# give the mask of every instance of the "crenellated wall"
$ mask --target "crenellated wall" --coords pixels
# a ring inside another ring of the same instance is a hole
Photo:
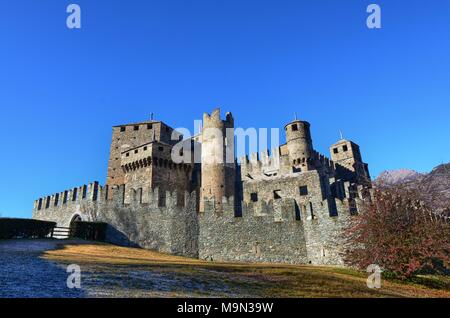
[[[225,261],[258,262],[275,262],[299,264],[326,264],[343,265],[342,255],[344,244],[342,240],[342,230],[348,223],[350,216],[348,205],[345,201],[335,200],[335,204],[340,212],[335,216],[330,216],[326,208],[321,209],[308,207],[302,211],[297,210],[295,200],[291,198],[277,200],[242,203],[242,217],[234,217],[235,204],[233,198],[222,200],[223,213],[214,213],[214,201],[205,201],[205,208],[207,212],[199,214],[199,257],[206,260]],[[329,204],[326,199],[320,203],[325,207]]]
[[[163,203],[158,189],[145,189],[136,191],[123,185],[111,188],[111,197],[107,199],[108,188],[95,183],[59,193],[36,201],[33,218],[38,219],[56,221],[59,226],[69,226],[71,221],[77,216],[86,221],[98,221],[108,223],[107,241],[115,244],[129,246],[134,245],[167,253],[199,258],[208,260],[233,261],[329,264],[342,264],[340,234],[350,216],[350,208],[348,199],[333,201],[338,213],[334,217],[329,214],[329,199],[318,201],[314,199],[318,195],[312,195],[299,206],[297,200],[289,196],[276,200],[260,200],[256,202],[241,202],[243,216],[235,217],[236,206],[233,197],[223,199],[221,203],[223,212],[218,213],[214,200],[205,201],[205,212],[197,213],[196,192],[182,194],[174,192],[165,192]],[[57,202],[56,195],[66,195],[67,200]],[[142,192],[146,192],[146,203],[141,203]],[[310,171],[313,183],[314,176]]]
[[[198,229],[196,216],[197,206],[196,193],[186,193],[166,192],[161,196],[158,188],[154,189],[147,188],[136,191],[130,188],[126,189],[124,185],[113,187],[110,192],[111,197],[107,199],[107,187],[100,187],[97,182],[89,185],[85,197],[77,196],[75,200],[68,200],[64,203],[53,205],[55,195],[48,197],[50,205],[46,206],[47,198],[37,200],[33,212],[33,219],[50,220],[57,222],[58,226],[68,227],[73,219],[78,216],[84,221],[95,221],[108,223],[107,241],[115,244],[129,246],[138,246],[171,254],[198,257]],[[140,203],[144,192],[147,199],[147,203]],[[74,194],[73,190],[68,190],[68,194]],[[39,202],[45,202],[39,208]]]

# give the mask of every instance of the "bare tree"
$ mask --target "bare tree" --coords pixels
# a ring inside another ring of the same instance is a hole
[[[450,252],[450,224],[447,218],[433,212],[425,202],[421,200],[417,190],[404,188],[392,188],[375,191],[374,197],[375,201],[366,207],[365,211],[353,219],[346,234],[347,244],[346,262],[362,269],[372,264],[378,265],[394,276],[401,278],[408,278],[418,273],[428,270],[437,270],[444,269],[448,265]]]

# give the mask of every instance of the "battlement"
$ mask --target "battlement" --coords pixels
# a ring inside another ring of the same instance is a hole
[[[196,197],[195,192],[184,191],[184,194],[177,191],[167,191],[161,192],[159,188],[147,188],[135,190],[127,187],[123,185],[111,187],[111,203],[124,206],[140,204],[148,206],[152,208],[170,207],[185,207],[189,205],[191,200]],[[34,211],[38,211],[57,208],[85,202],[92,202],[107,203],[108,196],[108,186],[100,186],[98,182],[94,182],[79,187],[64,191],[35,200],[34,205]]]
[[[221,119],[221,112],[220,108],[216,108],[211,114],[205,113],[204,112],[203,118],[203,122],[204,128],[221,128],[224,126],[225,128],[234,126],[234,119],[231,113],[232,112],[227,112],[224,120]]]
[[[328,213],[321,213],[316,209],[315,205],[322,207],[329,206],[330,202],[326,199],[314,204],[312,202],[300,208],[294,198],[283,198],[279,200],[260,200],[256,202],[248,201],[250,202],[241,201],[236,204],[234,197],[222,197],[222,211],[219,213],[212,213],[217,211],[217,204],[214,199],[204,199],[205,213],[209,213],[219,217],[227,218],[229,221],[239,219],[257,219],[275,223],[283,222],[286,223],[297,223],[316,221],[323,218],[330,219],[335,219],[338,214],[345,218],[356,213],[361,207],[363,200],[358,197],[353,197],[341,199],[334,198],[332,203],[336,208],[339,213],[335,215]],[[237,216],[236,211],[239,206],[242,210],[242,215]]]
[[[51,195],[40,198],[34,201],[34,211],[38,211],[62,206],[67,205],[74,203],[78,203],[82,201],[89,202],[98,201],[107,199],[108,190],[108,186],[100,186],[98,182],[93,182],[86,185],[80,186]]]
[[[272,150],[271,155],[268,150],[266,150],[259,153],[254,153],[250,155],[250,160],[247,155],[240,158],[241,172],[244,177],[246,173],[251,172],[260,175],[270,177],[279,174],[282,167],[283,162],[281,159],[281,147],[277,147]]]
[[[323,168],[327,169],[327,171],[333,172],[335,169],[335,163],[325,155],[320,153],[316,151],[314,151],[314,154],[315,158],[318,162]]]

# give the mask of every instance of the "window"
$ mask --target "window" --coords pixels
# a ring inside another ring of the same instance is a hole
[[[277,200],[281,199],[281,190],[275,190],[274,193],[274,199]]]
[[[163,151],[164,149],[164,148],[160,146],[161,147],[158,147],[159,152],[160,151]]]
[[[334,148],[333,151],[336,155],[338,152],[338,148]]]
[[[123,132],[127,131],[126,130],[126,127],[124,126],[122,127],[120,127],[120,131]]]
[[[134,130],[137,131],[139,130],[139,126],[134,126]]]
[[[296,221],[300,221],[301,219],[301,214],[300,209],[296,201],[295,202],[295,219]]]
[[[179,155],[182,156],[184,155],[184,153],[183,149],[184,148],[180,149]]]
[[[142,149],[145,151],[147,151],[148,148],[146,146]]]
[[[300,167],[296,168],[298,167],[292,167],[293,173],[297,173],[301,172],[301,168]]]
[[[147,124],[147,129],[150,130],[154,127],[153,126],[152,124]]]
[[[296,124],[292,125],[292,131],[298,131],[298,126],[299,125]]]
[[[308,190],[307,186],[301,186],[299,189],[301,197],[302,196],[308,195]]]
[[[258,200],[258,194],[256,193],[251,193],[250,198],[251,196],[251,201],[253,202],[257,202]]]
[[[138,153],[138,149],[137,148],[134,152],[136,155]]]
[[[126,153],[126,157],[129,157],[130,155],[130,153]]]
[[[343,150],[344,152],[348,151],[348,146],[346,145],[343,146]]]

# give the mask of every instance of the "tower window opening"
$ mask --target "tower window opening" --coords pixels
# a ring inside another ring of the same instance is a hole
[[[126,153],[126,157],[129,157],[130,155],[130,153]]]
[[[308,195],[308,190],[307,186],[301,186],[299,189],[301,197],[302,196]]]
[[[334,148],[333,151],[336,155],[338,152],[338,148]]]
[[[344,152],[348,151],[348,146],[346,145],[343,146],[343,150]]]
[[[144,151],[148,151],[146,150],[149,148],[145,147],[143,149]]]
[[[126,128],[127,127],[124,126],[120,127],[120,131],[123,132],[127,131],[126,130]]]
[[[164,149],[164,148],[160,146],[161,147],[158,147],[159,152],[160,151],[163,151]]]
[[[256,193],[251,193],[250,198],[251,196],[251,201],[253,202],[257,202],[258,200],[258,194]]]
[[[147,129],[150,130],[154,127],[153,126],[152,124],[147,124]]]
[[[137,131],[139,130],[139,126],[134,126],[134,130]]]
[[[136,155],[138,152],[137,148],[134,152]]]
[[[274,199],[277,200],[281,199],[281,190],[276,190],[272,193],[274,194]]]
[[[292,131],[298,131],[298,126],[299,125],[296,124],[292,125]]]

